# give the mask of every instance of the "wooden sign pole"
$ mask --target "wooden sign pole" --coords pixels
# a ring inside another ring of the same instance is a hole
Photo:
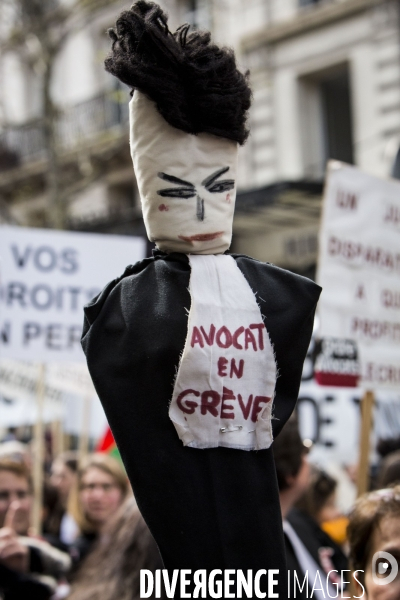
[[[370,436],[372,427],[373,417],[374,395],[372,391],[366,391],[362,399],[361,406],[361,420],[360,443],[360,449],[357,479],[357,498],[369,490],[369,466],[370,444]]]
[[[34,495],[32,522],[34,530],[37,535],[41,535],[42,502],[43,498],[43,483],[44,475],[43,471],[44,465],[44,427],[43,418],[45,394],[45,364],[40,364],[37,383],[37,417],[34,429],[34,456],[33,473]]]
[[[52,442],[52,448],[53,454],[52,458],[54,459],[64,451],[64,441],[63,424],[61,420],[51,422]]]
[[[90,424],[90,415],[91,411],[92,397],[90,393],[86,391],[84,398],[82,419],[82,423],[80,439],[79,446],[79,461],[81,462],[83,458],[87,455],[89,450]]]

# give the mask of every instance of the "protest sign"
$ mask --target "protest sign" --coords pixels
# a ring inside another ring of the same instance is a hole
[[[357,463],[359,448],[360,420],[360,406],[363,396],[363,390],[358,388],[319,386],[314,379],[302,382],[299,393],[298,410],[301,434],[303,439],[310,439],[313,443],[312,458],[319,464],[325,466],[332,463],[349,465]],[[386,389],[376,392],[374,411],[374,423],[372,439],[372,447],[378,439],[398,438],[400,429],[400,396],[395,391]]]
[[[80,344],[83,319],[83,307],[111,280],[123,273],[127,265],[132,264],[144,257],[145,243],[143,238],[134,237],[57,231],[1,226],[0,231],[0,278],[1,286],[0,309],[0,356],[38,362],[83,361],[84,357]]]
[[[398,391],[400,384],[400,183],[393,180],[384,180],[364,173],[354,167],[332,160],[329,164],[320,236],[320,249],[318,271],[318,282],[323,288],[319,306],[320,336],[339,338],[357,341],[361,370],[360,386],[371,389],[390,388]]]
[[[65,433],[79,436],[82,432],[84,417],[84,401],[87,396],[91,402],[90,418],[87,426],[87,432],[90,437],[97,438],[101,436],[106,425],[106,419],[101,405],[95,393],[87,368],[84,364],[54,363],[47,366],[44,381],[44,402],[42,419],[46,423],[57,421],[63,422],[63,429]],[[0,362],[0,428],[14,426],[33,425],[38,420],[37,392],[40,369],[38,364],[3,358]]]
[[[86,364],[82,363],[71,363],[64,362],[48,364],[46,372],[46,379],[47,385],[53,386],[56,388],[62,389],[64,393],[74,394],[80,396],[91,396],[95,395],[95,390]]]

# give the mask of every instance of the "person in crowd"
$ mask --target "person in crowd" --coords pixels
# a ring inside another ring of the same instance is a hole
[[[30,524],[30,513],[32,505],[32,485],[30,473],[25,464],[7,459],[0,459],[0,528],[4,528],[7,514],[10,508],[11,503],[18,502],[18,507],[13,522],[14,529],[18,535],[26,535]]]
[[[17,432],[17,428],[15,427],[8,427],[7,431],[3,438],[2,438],[1,442],[18,441]]]
[[[68,551],[68,545],[62,542],[59,537],[60,523],[64,512],[60,502],[58,491],[47,479],[43,484],[42,507],[42,532],[45,539],[54,546],[64,551]]]
[[[395,451],[387,454],[383,459],[380,465],[379,473],[377,477],[377,488],[380,489],[389,487],[400,483],[400,449]]]
[[[391,461],[388,457],[400,452],[400,436],[395,437],[379,438],[376,444],[376,453],[378,457],[378,461],[375,461],[370,468],[370,482],[369,491],[376,489],[381,489],[390,485],[397,481],[400,482],[400,477],[396,477],[400,470],[395,466],[396,460]],[[387,470],[389,464],[390,466],[388,470],[385,474],[382,472]]]
[[[29,468],[31,464],[31,458],[29,454],[29,447],[28,445],[18,441],[14,441],[10,441],[2,442],[0,445],[0,459],[8,459],[17,462],[21,462],[25,463]]]
[[[337,484],[336,480],[327,473],[317,467],[312,465],[310,468],[310,475],[309,484],[305,492],[296,504],[296,507],[314,518],[316,522],[320,525],[324,522],[336,518],[339,512],[336,506],[336,492]]]
[[[29,470],[24,463],[1,459],[0,464],[0,589],[6,598],[17,598],[21,587],[25,590],[23,598],[48,598],[56,589],[58,580],[64,576],[71,566],[71,561],[68,555],[54,548],[48,543],[29,534],[31,512],[33,500],[32,483]]]
[[[400,596],[400,573],[396,574],[400,560],[400,484],[392,488],[377,490],[364,495],[356,503],[349,517],[348,536],[350,548],[350,562],[355,575],[355,596],[361,597],[367,600],[397,600]],[[386,556],[376,556],[380,552],[387,552]]]
[[[161,558],[156,544],[138,509],[134,497],[129,497],[106,526],[98,543],[88,557],[84,560],[74,581],[68,600],[138,600],[140,596],[139,584],[140,580],[140,569],[148,569],[152,571],[163,568]]]
[[[376,450],[379,456],[383,459],[390,454],[400,449],[400,437],[395,437],[393,438],[381,438],[377,441]]]
[[[274,443],[274,452],[284,532],[287,563],[292,596],[303,599],[312,597],[318,600],[329,597],[329,592],[334,598],[340,585],[341,570],[347,569],[347,560],[341,550],[318,525],[313,518],[295,508],[295,505],[307,490],[310,484],[310,466],[307,459],[308,448],[304,446],[299,433],[296,419],[291,417]],[[296,586],[296,597],[293,587]]]
[[[59,540],[60,547],[68,547],[76,538],[79,531],[78,526],[72,516],[67,510],[69,496],[70,492],[76,481],[78,466],[78,457],[76,452],[69,451],[61,454],[55,458],[51,466],[51,471],[49,481],[50,486],[56,490],[57,494],[57,500],[50,506],[45,520],[44,529],[45,533],[54,541]],[[48,493],[49,500],[51,500],[50,487]]]
[[[70,451],[63,453],[56,457],[52,463],[50,481],[52,485],[58,489],[60,497],[64,506],[67,505],[69,494],[76,480],[78,467],[78,457],[76,452]]]
[[[320,528],[328,534],[337,544],[341,545],[345,543],[346,539],[346,531],[348,523],[348,519],[342,514],[337,506],[337,493],[336,495],[337,481],[331,475],[315,466],[311,466],[310,482],[305,492],[296,504],[296,508],[316,521]]]
[[[79,469],[76,482],[72,489],[69,504],[69,511],[79,527],[80,534],[70,547],[70,554],[74,563],[74,573],[82,560],[93,548],[94,543],[99,537],[118,508],[122,505],[128,494],[128,479],[119,461],[104,453],[96,453],[88,456]]]

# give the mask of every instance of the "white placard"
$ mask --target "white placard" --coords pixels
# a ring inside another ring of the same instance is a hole
[[[314,380],[302,381],[299,392],[298,409],[301,436],[312,440],[313,444],[312,458],[324,468],[327,464],[349,465],[356,464],[359,456],[360,406],[364,391],[360,388],[319,386]],[[375,395],[374,420],[371,448],[374,448],[379,439],[398,438],[400,429],[400,394],[393,390],[381,390]]]
[[[62,421],[64,432],[75,435],[81,435],[84,416],[84,398],[90,397],[89,432],[90,437],[98,438],[104,433],[107,423],[101,404],[95,393],[86,365],[78,363],[54,363],[47,365],[45,372],[43,422],[48,423],[55,421]],[[11,359],[0,359],[0,428],[14,426],[31,425],[36,422],[38,413],[37,398],[38,378],[40,374],[39,364],[19,361]]]
[[[127,265],[133,264],[145,256],[145,242],[143,238],[100,234],[93,234],[0,226],[0,277],[1,285],[0,308],[0,356],[35,362],[84,361],[84,355],[80,345],[83,317],[83,306],[88,302],[111,280],[121,275]]]
[[[320,239],[320,250],[318,270],[318,282],[323,288],[318,310],[320,321],[320,336],[352,339],[356,341],[359,349],[361,366],[361,386],[373,389],[385,388],[400,389],[400,183],[394,180],[384,180],[364,173],[356,168],[332,160],[328,167],[328,175],[325,193]]]
[[[9,399],[10,404],[15,401],[34,402],[37,396],[38,379],[40,375],[39,365],[35,363],[22,362],[11,359],[0,359],[0,396],[3,398],[5,405]],[[55,382],[49,382],[46,375],[44,394],[45,402],[52,402],[58,405],[62,404],[67,391]],[[0,410],[0,426],[3,426],[3,415]]]

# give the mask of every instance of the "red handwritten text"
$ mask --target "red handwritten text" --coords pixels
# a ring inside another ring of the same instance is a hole
[[[338,190],[336,197],[336,204],[342,209],[353,210],[357,210],[358,199],[357,195],[351,192],[343,190]]]
[[[177,399],[177,404],[180,410],[186,414],[193,414],[196,410],[200,409],[200,414],[204,416],[209,414],[215,417],[219,416],[224,419],[235,419],[235,412],[241,412],[246,421],[249,417],[254,424],[257,420],[258,415],[262,410],[264,405],[271,401],[271,398],[264,396],[254,396],[252,393],[245,402],[241,394],[235,395],[233,391],[223,386],[222,398],[219,393],[213,390],[207,390],[200,393],[198,390],[188,389],[180,393]],[[237,399],[238,406],[234,403]],[[192,398],[200,399],[197,401]]]
[[[235,376],[240,379],[243,375],[244,367],[244,360],[242,359],[240,360],[238,366],[234,357],[230,362],[230,368],[229,377],[232,378]],[[217,364],[218,368],[218,376],[223,377],[228,377],[227,364],[228,366],[229,360],[224,357],[220,357]]]
[[[399,309],[400,307],[400,291],[390,290],[386,289],[382,291],[381,296],[381,300],[383,305],[387,308]]]
[[[263,323],[251,324],[246,328],[242,326],[232,332],[224,325],[218,329],[212,324],[207,333],[202,325],[201,327],[194,326],[192,331],[191,342],[193,348],[197,343],[202,349],[206,344],[211,347],[214,343],[219,347],[225,349],[233,347],[239,350],[247,350],[251,348],[255,351],[264,349],[264,343],[263,332],[265,327]],[[258,335],[254,332],[258,331]]]

